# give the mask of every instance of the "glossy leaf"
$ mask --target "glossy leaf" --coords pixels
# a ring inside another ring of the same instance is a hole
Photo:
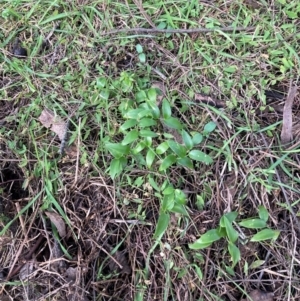
[[[193,144],[196,145],[200,144],[203,140],[203,135],[199,133],[195,133],[193,137],[192,138]]]
[[[214,131],[216,127],[216,124],[212,121],[208,123],[204,126],[204,132],[206,133],[210,133]]]
[[[169,149],[169,145],[168,142],[164,141],[166,142],[161,143],[156,149],[156,153],[160,155],[164,153]]]
[[[113,159],[111,162],[109,169],[109,174],[112,179],[113,179],[122,172],[123,168],[122,163],[120,159]]]
[[[144,130],[140,130],[139,133],[140,137],[157,137],[158,135],[158,134],[150,130],[146,130],[146,129]]]
[[[175,154],[179,157],[184,157],[186,155],[186,151],[185,147],[184,147],[178,143],[173,140],[168,140],[168,144],[169,146]]]
[[[130,119],[139,119],[139,114],[144,111],[146,110],[143,108],[139,108],[137,109],[132,109],[128,111],[124,114],[124,117]]]
[[[137,130],[133,130],[129,132],[128,132],[124,138],[122,142],[122,145],[127,145],[133,142],[137,139],[139,134]]]
[[[142,45],[138,44],[136,46],[136,50],[138,53],[142,53],[143,52],[143,48]]]
[[[167,195],[174,194],[175,190],[173,186],[169,185],[163,190],[162,194],[165,195]]]
[[[159,192],[160,190],[160,188],[152,177],[153,176],[149,176],[148,179],[150,184],[155,190]]]
[[[146,61],[146,57],[145,53],[140,53],[138,56],[141,63],[145,63]]]
[[[129,154],[130,148],[128,145],[123,145],[119,143],[108,143],[108,141],[105,145],[105,147],[115,158],[119,158],[123,156],[125,156]]]
[[[169,103],[166,99],[163,99],[162,106],[162,110],[163,118],[167,119],[167,118],[171,117],[171,107]]]
[[[266,221],[265,221],[261,219],[246,219],[248,220],[244,220],[238,223],[240,226],[251,229],[256,229],[265,228],[267,226]]]
[[[130,119],[126,121],[125,122],[120,128],[121,133],[122,132],[130,128],[135,126],[138,123],[137,120],[133,119]]]
[[[173,209],[175,202],[174,193],[172,193],[170,194],[164,195],[162,201],[161,207],[163,211],[171,211]]]
[[[211,157],[203,152],[198,150],[191,150],[188,155],[191,159],[202,162],[202,163],[209,164],[213,163],[213,161]]]
[[[151,118],[145,118],[147,117],[143,118],[138,122],[138,126],[141,127],[146,127],[155,126],[157,123],[157,121]]]
[[[154,103],[156,102],[156,98],[157,94],[155,88],[150,88],[147,93],[148,99],[151,100],[149,101]]]
[[[167,126],[174,129],[181,130],[183,127],[182,123],[177,118],[173,117],[171,117],[163,119],[163,123]]]
[[[209,246],[214,242],[220,239],[221,238],[218,233],[217,229],[213,229],[209,230],[204,234],[197,240],[192,244],[189,245],[189,248],[192,249],[201,249],[205,248]]]
[[[266,208],[265,207],[260,205],[258,208],[259,212],[259,215],[260,219],[264,220],[266,222],[268,221],[269,215],[269,214]]]
[[[234,243],[238,238],[238,232],[234,229],[232,224],[226,216],[224,216],[220,219],[223,219],[226,230],[227,236],[230,242]]]
[[[149,169],[151,167],[153,162],[155,158],[155,152],[151,149],[149,149],[146,155],[146,164]]]
[[[195,250],[205,249],[206,248],[212,245],[212,242],[205,243],[200,241],[197,241],[192,244],[189,244],[189,248]]]
[[[185,145],[189,150],[193,148],[194,144],[192,139],[190,135],[184,130],[182,130],[182,135],[183,141]]]
[[[269,229],[265,229],[263,230],[262,230],[253,236],[250,241],[255,242],[270,240],[270,239],[275,240],[277,239],[280,233],[280,231],[276,230]]]
[[[227,213],[223,216],[226,216],[230,223],[231,223],[235,220],[238,215],[238,213],[234,211]],[[225,227],[224,219],[221,218],[220,221],[220,225],[221,227]]]
[[[145,142],[144,141],[140,141],[132,150],[132,151],[133,154],[137,154],[141,152],[146,146]]]
[[[160,239],[163,235],[167,229],[169,224],[170,219],[170,215],[167,213],[161,212],[159,216],[158,223],[157,221],[156,229],[154,234],[154,238],[156,239]]]
[[[239,262],[241,258],[241,254],[239,249],[236,245],[231,242],[229,242],[228,245],[228,249],[229,253],[231,256],[232,261],[233,263],[233,267]]]
[[[175,163],[177,159],[175,155],[171,154],[167,156],[162,162],[159,168],[159,171],[164,171],[168,169],[169,167]]]
[[[194,169],[194,167],[193,163],[190,158],[186,157],[182,157],[184,158],[178,158],[177,163],[185,167],[190,169]]]
[[[181,214],[185,216],[189,216],[185,206],[181,204],[177,204],[176,201],[173,207],[170,211],[172,212]]]

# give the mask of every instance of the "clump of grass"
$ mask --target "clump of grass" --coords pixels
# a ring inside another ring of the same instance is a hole
[[[297,224],[293,224],[293,212],[299,212],[298,196],[299,188],[296,155],[297,149],[281,152],[278,138],[281,122],[280,113],[266,95],[265,90],[275,89],[284,93],[291,78],[296,78],[299,73],[297,18],[300,4],[283,1],[263,2],[258,8],[250,3],[218,2],[213,5],[196,1],[167,3],[154,1],[141,3],[95,1],[91,3],[5,1],[0,5],[4,29],[0,32],[1,50],[0,57],[1,71],[0,144],[1,234],[6,235],[1,264],[4,269],[0,274],[3,293],[15,299],[23,295],[34,295],[41,299],[66,298],[71,295],[92,300],[240,300],[243,295],[255,288],[275,292],[278,299],[296,300],[298,276],[296,266]],[[114,29],[139,27],[148,28],[153,25],[163,29],[174,28],[256,27],[253,31],[225,32],[219,31],[203,34],[116,34],[108,37],[104,33]],[[70,121],[68,146],[74,151],[68,156],[59,156],[60,140],[41,125],[38,118],[44,108],[49,108],[62,118]],[[10,275],[24,264],[21,250],[27,255],[33,248],[39,234],[44,236],[28,261],[35,260],[35,268],[19,281],[19,274]],[[282,230],[276,241],[247,241],[263,221],[273,235]],[[17,37],[28,54],[26,60],[12,56],[10,50]],[[57,222],[49,219],[46,212],[54,212],[66,226],[66,235],[61,237],[56,228]],[[240,230],[252,218],[258,215],[254,230]],[[193,248],[199,240],[206,244],[204,249]],[[216,235],[219,240],[208,237],[213,230]],[[285,198],[289,198],[292,207],[286,205]],[[242,224],[235,223],[236,215]],[[77,269],[76,278],[71,269]],[[23,194],[15,193],[22,188]]]

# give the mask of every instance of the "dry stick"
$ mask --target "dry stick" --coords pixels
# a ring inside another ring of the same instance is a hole
[[[283,122],[281,134],[281,141],[282,145],[288,144],[292,140],[293,136],[292,131],[292,120],[293,122],[292,113],[292,108],[293,102],[297,93],[297,86],[293,86],[293,82],[291,79],[288,95],[285,102],[283,113]]]
[[[103,35],[109,35],[121,33],[127,33],[131,32],[140,33],[144,33],[155,34],[164,33],[166,34],[171,33],[176,34],[174,33],[182,34],[203,33],[222,32],[226,32],[247,31],[251,31],[255,29],[255,27],[226,27],[207,29],[209,28],[205,28],[183,29],[170,29],[148,28],[142,28],[138,27],[136,28],[116,29],[100,34]]]

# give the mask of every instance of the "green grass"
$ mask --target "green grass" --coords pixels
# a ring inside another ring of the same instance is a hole
[[[74,294],[83,294],[90,300],[239,300],[254,289],[274,292],[278,300],[297,300],[298,256],[296,251],[298,227],[294,217],[299,214],[298,146],[285,152],[280,144],[282,117],[265,95],[266,90],[274,89],[286,93],[291,79],[297,80],[299,72],[299,3],[283,1],[262,1],[258,10],[248,1],[218,1],[213,4],[196,1],[143,1],[142,8],[138,1],[54,1],[20,1],[4,1],[0,4],[3,29],[0,33],[0,96],[0,178],[1,252],[6,255],[0,260],[4,270],[1,284],[2,294],[16,298],[25,292],[43,300],[54,300]],[[13,268],[11,263],[17,258],[16,266],[21,265],[23,255],[32,248],[37,232],[46,237],[35,252],[37,274],[30,275],[27,286],[14,285],[19,279],[17,274],[11,279],[4,279]],[[148,34],[138,32],[107,34],[111,30],[129,28],[151,28],[151,23],[163,29],[242,27],[255,27],[250,31],[225,32],[219,31],[197,34]],[[61,143],[57,136],[37,120],[46,107],[65,120],[70,120],[68,143],[63,157],[58,154]],[[281,233],[277,240],[249,241],[261,230],[239,226],[240,222],[257,216],[264,207],[269,215],[265,227]],[[67,235],[61,238],[44,211],[56,211],[65,223]],[[206,248],[196,250],[190,246],[221,225],[221,239],[208,240]],[[29,55],[24,60],[11,55],[12,45],[18,36]],[[76,285],[66,286],[68,279],[63,272],[62,261],[66,268],[78,268]],[[237,220],[224,221],[230,212],[237,212]],[[61,245],[60,255],[55,255],[55,245]],[[130,273],[125,273],[120,266],[130,266]],[[23,242],[23,253],[17,253]],[[209,96],[211,102],[202,102]],[[22,210],[17,212],[15,202]],[[41,274],[45,282],[39,281]]]

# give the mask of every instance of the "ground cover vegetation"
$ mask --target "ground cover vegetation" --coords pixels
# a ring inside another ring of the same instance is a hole
[[[297,93],[299,72],[300,4],[296,1],[281,0],[179,1],[96,1],[53,1],[1,0],[0,5],[1,18],[0,51],[0,300],[203,300],[244,301],[299,300],[300,257],[299,252],[299,182],[299,97]]]

